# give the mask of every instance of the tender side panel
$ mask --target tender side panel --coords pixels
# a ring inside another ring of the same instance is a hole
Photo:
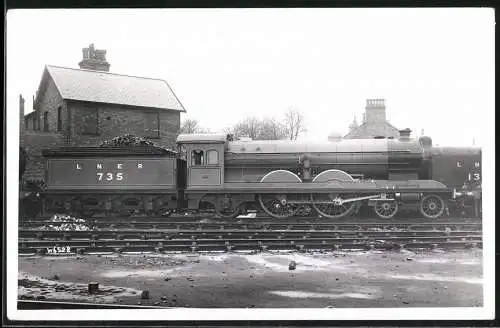
[[[130,157],[118,158],[48,158],[46,164],[46,181],[47,189],[80,189],[107,190],[105,189],[118,190],[165,189],[175,189],[175,180],[176,162],[175,158],[169,158],[165,157],[161,158]]]
[[[470,183],[481,184],[481,152],[470,150],[469,152],[460,149],[456,150],[453,149],[446,152],[442,152],[436,151],[432,158],[432,178],[445,184],[451,188],[455,188],[460,189],[467,180]]]

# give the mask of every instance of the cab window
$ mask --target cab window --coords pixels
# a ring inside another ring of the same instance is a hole
[[[204,163],[204,154],[203,150],[193,150],[191,155],[192,165],[194,166],[199,165],[203,165]]]
[[[208,165],[214,165],[218,164],[218,152],[215,150],[208,150],[206,153],[207,160],[206,163]]]

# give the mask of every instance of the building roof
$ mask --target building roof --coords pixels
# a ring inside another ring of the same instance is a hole
[[[63,99],[124,105],[186,111],[166,81],[158,79],[131,76],[98,71],[60,67],[47,65],[45,69],[52,78]]]
[[[364,138],[372,138],[377,136],[394,137],[399,137],[399,130],[391,124],[387,121],[383,122],[366,122],[355,128],[343,137],[350,139],[357,138],[355,139]]]

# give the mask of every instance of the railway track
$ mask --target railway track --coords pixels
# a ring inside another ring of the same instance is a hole
[[[215,220],[199,217],[178,217],[167,218],[95,218],[84,220],[71,219],[54,221],[41,218],[37,219],[20,221],[19,238],[19,254],[69,254],[95,252],[106,252],[151,251],[158,252],[181,251],[194,252],[199,251],[274,250],[380,249],[423,248],[482,247],[482,223],[477,220],[447,218],[431,221],[420,218],[403,218],[391,220],[369,219],[355,219],[333,220],[302,218],[279,220],[264,218],[257,218],[228,221]]]
[[[447,248],[454,247],[466,248],[475,247],[482,247],[482,238],[481,231],[456,230],[452,231],[427,230],[415,231],[355,231],[343,230],[327,231],[275,230],[271,231],[251,230],[222,231],[218,230],[194,231],[101,231],[97,232],[67,231],[43,231],[21,230],[19,242],[19,254],[31,254],[35,253],[43,255],[58,254],[79,254],[95,252],[159,252],[182,251],[187,252],[214,251],[233,251],[300,250],[379,249]]]

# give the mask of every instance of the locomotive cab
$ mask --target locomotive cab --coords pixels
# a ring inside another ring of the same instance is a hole
[[[224,148],[227,136],[219,134],[199,134],[195,135],[185,134],[180,134],[177,139],[177,143],[186,157],[187,167],[187,188],[208,187],[214,187],[218,188],[224,183]]]

